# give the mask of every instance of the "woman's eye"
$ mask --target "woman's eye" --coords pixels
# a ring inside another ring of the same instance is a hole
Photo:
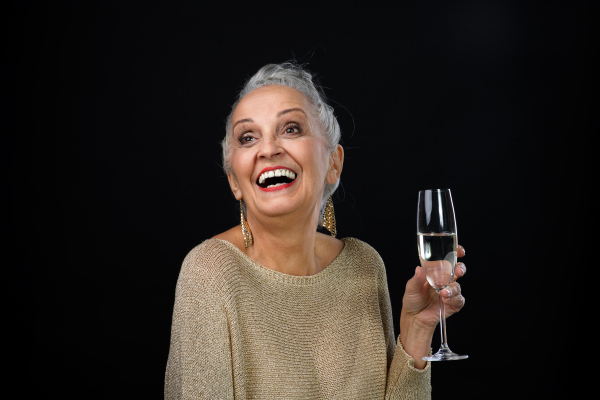
[[[285,128],[285,133],[288,134],[295,134],[300,132],[300,131],[299,127],[295,126],[289,126]]]
[[[254,140],[255,139],[251,136],[241,136],[239,139],[239,141],[242,145],[247,144]]]

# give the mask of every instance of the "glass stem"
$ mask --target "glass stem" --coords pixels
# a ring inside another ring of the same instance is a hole
[[[441,351],[448,350],[446,331],[445,310],[445,304],[444,304],[442,296],[441,297],[440,292],[438,289],[439,305],[440,322],[441,344],[440,349]]]

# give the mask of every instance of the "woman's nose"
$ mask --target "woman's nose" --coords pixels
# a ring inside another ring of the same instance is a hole
[[[259,152],[258,156],[262,158],[272,158],[276,156],[281,154],[283,150],[282,149],[278,140],[271,138],[263,138]]]

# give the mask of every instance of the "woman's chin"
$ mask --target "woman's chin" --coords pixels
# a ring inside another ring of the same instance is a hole
[[[293,215],[296,210],[288,206],[277,207],[279,206],[270,207],[267,209],[260,209],[256,211],[258,211],[258,215],[270,218],[284,218]]]
[[[304,207],[300,204],[296,204],[293,199],[287,198],[281,198],[277,199],[273,199],[270,201],[265,202],[257,206],[255,210],[257,217],[276,218],[284,220],[297,218],[299,221],[306,220],[311,213],[308,209],[303,211]]]

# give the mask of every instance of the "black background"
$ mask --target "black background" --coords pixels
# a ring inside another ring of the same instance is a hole
[[[220,144],[227,114],[243,82],[264,64],[295,59],[316,74],[336,110],[342,130],[346,156],[341,187],[334,199],[340,237],[357,237],[378,249],[386,264],[397,333],[404,286],[418,264],[415,235],[417,190],[444,187],[452,188],[460,242],[466,249],[467,274],[461,281],[467,307],[448,322],[449,343],[453,351],[470,354],[467,361],[434,364],[432,379],[434,398],[495,398],[518,394],[524,398],[581,389],[585,364],[587,323],[585,259],[593,256],[575,239],[593,226],[591,134],[597,125],[592,117],[598,37],[592,33],[592,1],[511,2],[503,1],[420,1],[380,5],[370,1],[336,5],[276,3],[126,2],[63,2],[42,4],[9,1],[3,24],[5,142],[9,208],[6,269],[16,275],[3,283],[11,297],[4,307],[15,317],[7,347],[17,353],[10,367],[25,398],[53,395],[71,399],[162,398],[175,287],[182,259],[196,244],[238,223],[239,214],[220,164]]]

